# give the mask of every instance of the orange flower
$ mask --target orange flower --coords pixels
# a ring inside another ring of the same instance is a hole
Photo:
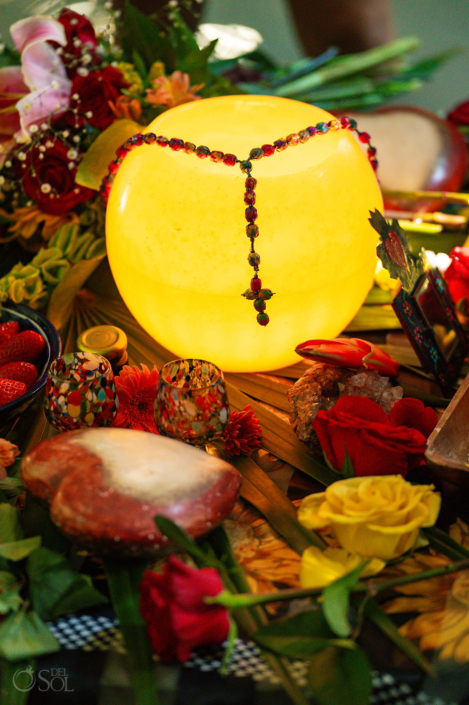
[[[115,102],[107,101],[116,118],[126,118],[138,122],[142,113],[142,107],[140,101],[136,98],[131,98],[126,95],[120,95]]]
[[[226,450],[232,455],[248,455],[255,449],[260,448],[261,444],[262,430],[258,419],[250,405],[247,405],[241,412],[235,411],[231,413],[229,420],[224,432],[224,438]]]
[[[19,455],[20,453],[17,446],[4,439],[0,439],[0,479],[4,479],[7,475],[5,468],[11,466],[15,461],[15,457]]]
[[[142,364],[140,369],[136,366],[124,366],[119,376],[115,378],[116,389],[119,402],[119,407],[117,415],[112,425],[115,427],[128,428],[136,430],[141,430],[153,433],[158,433],[154,419],[153,410],[156,393],[156,387],[158,379],[158,371],[155,366],[151,372],[146,365]]]
[[[174,71],[170,77],[162,76],[155,78],[152,83],[153,88],[146,90],[147,100],[150,104],[157,105],[165,105],[169,108],[186,103],[201,99],[201,97],[194,94],[205,86],[205,84],[196,85],[190,88],[190,79],[189,75],[180,71]]]

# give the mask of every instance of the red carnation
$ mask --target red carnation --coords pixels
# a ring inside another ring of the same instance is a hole
[[[48,136],[19,152],[15,161],[15,167],[23,189],[26,195],[33,199],[44,213],[55,215],[61,215],[69,211],[79,204],[88,200],[93,197],[95,191],[78,185],[75,181],[79,154],[75,148],[71,148],[61,140],[52,136]],[[22,154],[25,158],[21,159]]]
[[[111,105],[114,105],[122,90],[128,88],[129,84],[124,80],[121,72],[112,67],[108,66],[101,70],[91,72],[86,76],[76,76],[73,81],[71,90],[72,100],[72,107],[78,108],[78,113],[74,114],[70,110],[66,115],[67,122],[75,126],[81,126],[85,121],[91,126],[100,130],[105,130],[116,118]]]
[[[247,405],[241,412],[235,411],[231,413],[229,420],[224,432],[224,438],[226,450],[232,455],[248,455],[254,450],[261,447],[262,430],[258,419],[250,405]]]
[[[409,470],[423,464],[426,440],[438,421],[438,416],[433,409],[425,407],[420,400],[408,398],[397,401],[388,416],[376,402],[360,396],[344,396],[339,398],[334,407],[327,411],[320,410],[311,425],[317,435],[322,448],[332,466],[340,471],[345,459],[345,450],[350,457],[356,476],[368,476],[398,474],[405,476]]]
[[[194,648],[205,645],[218,645],[226,639],[229,629],[228,612],[223,606],[205,604],[204,597],[218,595],[223,589],[223,584],[216,570],[212,568],[194,569],[186,565],[174,555],[170,555],[161,573],[148,570],[144,572],[140,587],[140,609],[143,617],[147,624],[147,631],[152,647],[163,663],[178,660],[183,662],[189,659]]]
[[[79,65],[90,66],[95,65],[102,62],[95,50],[98,45],[98,43],[93,26],[86,16],[79,14],[69,9],[63,8],[57,20],[64,26],[67,43],[60,52],[69,77],[74,79]],[[91,62],[88,60],[86,65],[82,60],[84,53],[91,57]],[[59,45],[52,43],[57,47]]]

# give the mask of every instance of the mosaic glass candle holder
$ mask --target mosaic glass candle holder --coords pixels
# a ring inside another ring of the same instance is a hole
[[[157,428],[161,434],[198,446],[202,446],[221,436],[228,422],[230,413],[224,378],[221,370],[212,363],[196,359],[179,359],[166,364],[160,372],[155,402],[155,420]]]
[[[102,356],[91,353],[76,352],[64,355],[53,362],[50,368],[46,384],[45,411],[47,421],[59,431],[75,430],[83,427],[110,426],[117,414],[118,404],[113,373],[109,361]]]

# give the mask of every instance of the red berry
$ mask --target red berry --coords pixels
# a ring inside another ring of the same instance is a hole
[[[10,338],[18,334],[20,329],[18,321],[8,321],[0,325],[0,345]]]
[[[27,389],[33,386],[37,379],[37,371],[35,366],[29,362],[12,362],[0,367],[0,379],[8,379],[23,382],[25,383]]]
[[[8,340],[0,346],[0,366],[13,362],[21,361],[26,362],[31,362],[35,360],[45,348],[45,344],[44,340],[40,334],[31,330],[25,330]]]
[[[13,380],[5,379],[0,379],[0,407],[10,402],[23,395],[26,391],[26,387],[25,383]]]

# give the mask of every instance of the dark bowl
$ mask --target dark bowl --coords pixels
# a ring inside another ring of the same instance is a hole
[[[20,397],[5,405],[0,407],[0,429],[4,427],[17,415],[23,412],[46,383],[47,375],[51,362],[61,354],[61,340],[58,332],[54,326],[40,313],[27,306],[20,304],[9,303],[0,307],[0,324],[12,320],[19,322],[20,331],[31,330],[39,333],[43,338],[46,344],[44,350],[35,362],[38,373],[38,378],[34,385]]]

